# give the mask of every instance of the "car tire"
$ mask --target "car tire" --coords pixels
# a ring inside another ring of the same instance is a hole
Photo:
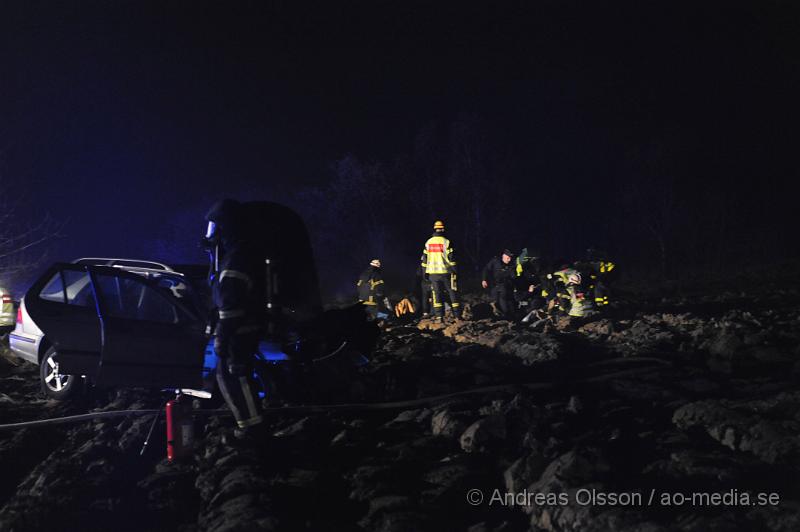
[[[58,372],[58,363],[54,359],[56,352],[54,347],[50,347],[43,356],[40,365],[40,378],[42,390],[48,397],[58,400],[65,400],[76,395],[80,388],[80,383],[81,377],[76,375],[63,375]]]

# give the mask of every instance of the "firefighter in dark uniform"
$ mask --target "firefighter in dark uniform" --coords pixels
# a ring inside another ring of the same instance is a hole
[[[539,253],[535,251],[531,252],[527,248],[523,248],[516,259],[516,279],[515,284],[517,299],[522,305],[527,307],[527,311],[535,311],[543,308],[547,304],[543,295],[542,297],[543,283],[543,278],[546,277],[544,264]]]
[[[381,263],[379,259],[373,259],[368,267],[360,276],[357,282],[358,298],[365,306],[367,312],[372,320],[389,317],[387,313],[392,311],[384,294],[384,283],[381,272]],[[380,311],[385,307],[385,312]]]
[[[584,264],[590,280],[589,290],[589,294],[597,310],[602,310],[609,305],[610,288],[609,287],[610,283],[618,273],[618,269],[616,264],[608,259],[608,254],[590,247],[587,251],[587,256]]]
[[[236,437],[243,437],[253,433],[263,421],[261,404],[253,374],[253,358],[258,348],[259,339],[264,335],[265,313],[264,302],[265,296],[264,259],[249,240],[246,223],[241,213],[242,205],[234,200],[222,200],[213,206],[206,217],[208,223],[205,244],[212,252],[212,271],[210,278],[218,318],[214,330],[214,347],[219,359],[216,376],[219,388],[237,423]]]
[[[490,260],[484,268],[482,274],[482,285],[484,289],[491,287],[491,294],[497,309],[501,316],[505,318],[509,318],[513,317],[516,305],[514,297],[514,284],[516,277],[516,266],[512,261],[513,257],[513,253],[506,248],[499,257],[495,257]]]
[[[457,281],[457,267],[452,244],[444,232],[445,228],[443,221],[435,221],[434,226],[434,233],[425,243],[421,260],[424,275],[431,283],[433,299],[433,312],[436,320],[443,320],[444,314],[445,293],[449,296],[452,312],[455,318],[460,319],[461,315],[461,307],[458,294]]]

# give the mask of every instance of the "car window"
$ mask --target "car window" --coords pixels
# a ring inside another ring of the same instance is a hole
[[[95,307],[95,301],[88,273],[80,271],[64,270],[55,273],[44,287],[39,294],[39,298],[48,301],[60,303],[66,303],[72,305],[93,308]]]
[[[67,304],[94,308],[96,305],[93,291],[88,273],[84,271],[65,270],[61,272],[66,294]]]
[[[188,287],[182,280],[166,277],[157,277],[155,280],[157,286],[171,291],[174,296],[178,299],[184,299],[188,294]]]
[[[204,315],[206,311],[205,305],[202,299],[203,295],[198,293],[195,286],[191,284],[184,277],[180,277],[173,275],[163,275],[156,273],[148,276],[149,279],[153,279],[156,285],[165,293],[167,289],[174,297],[184,305],[199,315]]]
[[[178,309],[173,305],[154,288],[139,280],[102,274],[97,274],[96,283],[103,307],[104,315],[109,317],[165,323],[177,323],[179,319]]]
[[[60,303],[65,303],[64,286],[60,271],[55,273],[45,286],[39,293],[39,298],[48,301]]]

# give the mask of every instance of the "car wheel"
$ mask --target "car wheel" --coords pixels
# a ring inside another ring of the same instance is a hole
[[[59,372],[59,365],[54,357],[56,353],[54,348],[50,347],[46,352],[42,359],[40,366],[40,376],[43,392],[51,398],[58,400],[65,400],[74,395],[79,388],[79,383],[80,377],[76,375],[64,375]]]

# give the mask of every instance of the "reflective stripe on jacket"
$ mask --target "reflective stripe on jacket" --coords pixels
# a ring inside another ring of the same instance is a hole
[[[443,274],[450,273],[456,265],[451,242],[446,237],[439,235],[434,235],[426,241],[421,259],[421,264],[426,274]]]
[[[220,265],[220,275],[212,284],[213,296],[219,319],[216,325],[215,334],[223,338],[227,338],[246,332],[251,328],[263,327],[265,318],[265,283],[263,269],[263,260],[246,245],[237,244],[227,251]]]
[[[379,271],[375,268],[370,266],[362,273],[356,285],[358,293],[358,299],[367,305],[377,305],[384,296],[384,282]]]

